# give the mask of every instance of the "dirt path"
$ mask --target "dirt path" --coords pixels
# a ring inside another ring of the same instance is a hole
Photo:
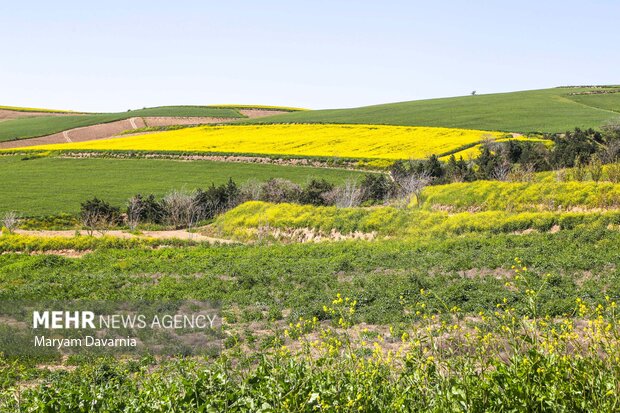
[[[276,110],[258,109],[239,109],[238,111],[243,115],[249,118],[257,118],[277,115],[291,113],[287,111]]]
[[[33,117],[54,116],[71,116],[80,115],[80,113],[75,113],[53,112],[46,112],[24,111],[17,111],[4,109],[0,109],[0,120],[8,120],[13,119]]]
[[[147,126],[152,127],[164,126],[183,125],[198,125],[205,124],[226,123],[240,119],[238,118],[225,118],[203,117],[145,117],[144,120]]]
[[[231,240],[205,236],[198,233],[191,233],[185,230],[150,231],[143,231],[140,235],[136,235],[126,232],[118,230],[106,231],[103,235],[99,233],[94,233],[93,236],[97,237],[108,236],[126,239],[138,238],[173,239],[188,240],[204,242],[228,244],[237,243]],[[71,238],[76,236],[75,230],[15,230],[16,234],[41,237],[54,237]],[[77,231],[80,235],[87,236],[87,231]]]
[[[41,137],[4,142],[0,142],[0,149],[10,149],[49,144],[78,142],[127,136],[123,135],[119,136],[121,132],[147,127],[182,125],[195,125],[221,123],[228,123],[242,120],[243,118],[188,117],[135,117],[122,120],[72,129]],[[284,111],[257,109],[240,109],[239,112],[248,118],[256,118],[288,113]],[[19,112],[0,110],[0,119],[11,119],[7,116],[20,116],[27,113],[31,116],[43,116],[43,114],[35,112]],[[68,115],[55,113],[46,115]]]

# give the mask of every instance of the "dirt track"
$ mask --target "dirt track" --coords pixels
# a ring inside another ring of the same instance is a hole
[[[146,126],[153,127],[163,126],[182,125],[194,125],[205,124],[224,123],[239,119],[237,118],[224,118],[202,117],[145,117],[144,120]]]
[[[249,118],[257,118],[271,116],[288,113],[290,112],[285,111],[273,110],[259,109],[239,109],[238,111],[245,116]]]
[[[41,145],[62,143],[79,142],[117,137],[121,132],[141,128],[147,126],[197,125],[204,124],[225,123],[242,120],[238,118],[191,117],[190,117],[137,117],[113,122],[72,129],[54,134],[41,137],[4,142],[0,142],[0,149],[10,149]],[[249,118],[256,118],[285,113],[285,111],[254,109],[241,109],[238,111]],[[13,111],[6,111],[4,112],[17,113]]]
[[[210,237],[202,235],[198,233],[191,233],[185,230],[151,231],[143,231],[140,235],[136,235],[126,232],[118,230],[106,231],[103,235],[99,233],[93,233],[94,237],[108,236],[128,239],[135,238],[176,239],[215,243],[221,243],[230,244],[235,242],[230,240]],[[44,230],[40,231],[28,230],[16,230],[15,233],[22,235],[36,236],[41,237],[54,237],[71,238],[76,235],[76,231],[72,230]],[[87,235],[85,231],[78,231],[82,235]]]
[[[48,112],[19,111],[8,110],[4,109],[0,109],[0,120],[7,120],[21,118],[31,117],[54,116],[68,116],[79,115],[76,113],[70,113]]]
[[[145,127],[144,121],[140,118],[133,118],[124,120],[78,128],[42,137],[4,142],[0,142],[0,149],[5,149],[56,143],[79,142],[107,138],[112,137],[126,130],[134,129],[134,123],[137,128]]]

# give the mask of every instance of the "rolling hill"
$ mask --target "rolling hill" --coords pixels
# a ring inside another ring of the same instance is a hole
[[[3,115],[0,119],[4,119],[0,124],[0,142],[46,136],[73,129],[120,121],[132,118],[208,118],[223,121],[264,116],[273,113],[282,113],[296,111],[301,109],[284,107],[252,105],[219,105],[217,106],[167,106],[146,108],[115,113],[98,113],[66,112],[54,110],[25,108],[6,106],[0,106],[0,111]]]
[[[549,89],[423,100],[378,105],[347,109],[314,110],[273,116],[251,121],[253,123],[341,123],[382,124],[406,126],[430,126],[514,132],[563,132],[577,127],[584,128],[597,128],[609,121],[620,118],[620,86],[598,87],[561,87]]]

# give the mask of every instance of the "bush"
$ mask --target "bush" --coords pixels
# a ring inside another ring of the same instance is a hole
[[[236,184],[232,179],[229,179],[228,183],[217,186],[213,184],[206,190],[199,189],[197,190],[194,198],[196,205],[199,210],[200,219],[210,219],[221,213],[226,211],[238,205],[240,201],[240,190]]]
[[[262,201],[274,203],[297,202],[299,201],[302,190],[300,186],[288,180],[280,178],[273,178],[263,184],[261,188],[260,200]]]
[[[303,204],[309,204],[317,206],[328,205],[326,198],[326,194],[333,190],[334,185],[330,183],[324,179],[318,180],[313,178],[302,191],[299,197],[299,202]]]
[[[171,225],[177,228],[184,226],[189,228],[200,219],[200,209],[196,201],[196,194],[183,191],[174,190],[170,192],[163,198],[162,203],[164,209],[167,222]]]
[[[80,215],[83,226],[92,234],[92,231],[97,230],[102,231],[111,226],[117,225],[120,221],[120,208],[111,206],[109,203],[96,197],[82,203],[81,208]]]
[[[363,192],[363,201],[383,201],[389,198],[394,193],[394,183],[384,174],[369,174],[371,173],[365,175],[361,183],[361,188]]]

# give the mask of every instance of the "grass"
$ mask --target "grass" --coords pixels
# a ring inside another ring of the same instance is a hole
[[[570,95],[598,89],[584,88],[554,88],[548,89],[414,101],[379,105],[348,109],[320,110],[279,115],[250,121],[256,123],[346,123],[427,126],[505,131],[510,132],[563,132],[577,127],[584,128],[598,128],[603,124],[611,120],[620,118],[620,93],[600,95]]]
[[[36,250],[38,241],[31,237],[0,236],[0,262],[0,299],[166,300],[184,298],[220,300],[225,324],[225,355],[204,361],[184,357],[158,362],[148,357],[135,360],[72,358],[57,368],[32,360],[0,358],[0,410],[13,411],[232,411],[264,410],[278,412],[342,411],[552,411],[613,411],[617,411],[618,320],[613,308],[620,295],[620,257],[617,253],[620,232],[604,230],[569,230],[556,234],[443,236],[405,241],[325,243],[316,245],[188,246],[157,248],[136,242],[103,240],[88,242],[88,236],[62,241],[62,247],[93,250],[81,258],[8,252]],[[517,263],[519,281],[511,268]]]
[[[231,177],[239,184],[251,179],[266,180],[275,177],[282,177],[298,183],[304,183],[311,177],[324,178],[333,182],[339,182],[351,176],[358,176],[358,172],[343,170],[290,166],[228,163],[205,161],[186,162],[166,160],[132,159],[64,159],[52,157],[46,157],[24,160],[18,156],[1,156],[0,161],[0,194],[0,212],[13,210],[27,216],[35,216],[57,214],[62,212],[75,213],[79,211],[80,203],[89,198],[96,196],[117,205],[124,204],[127,198],[137,193],[152,193],[161,195],[172,189],[206,187],[212,183],[219,184],[224,183]]]
[[[89,126],[101,123],[106,123],[136,117],[158,116],[165,117],[207,117],[230,118],[240,118],[244,117],[236,110],[231,108],[215,108],[196,106],[166,106],[162,107],[149,108],[117,113],[109,113],[42,117],[13,119],[0,123],[0,142],[12,140],[44,136],[79,127]]]
[[[434,290],[451,307],[456,304],[466,313],[494,309],[506,292],[505,283],[515,256],[519,256],[532,270],[541,274],[552,272],[557,278],[540,311],[556,316],[572,310],[576,297],[602,302],[606,294],[615,299],[620,296],[620,256],[614,247],[620,240],[619,231],[567,230],[555,234],[499,235],[471,234],[464,236],[439,236],[408,240],[279,245],[191,246],[180,245],[175,248],[154,248],[143,241],[102,239],[94,240],[85,236],[57,241],[55,246],[47,238],[46,249],[86,249],[94,252],[77,259],[52,255],[0,254],[0,299],[105,299],[109,300],[140,299],[202,299],[221,300],[230,322],[267,321],[267,309],[280,310],[294,321],[299,316],[309,317],[320,313],[326,297],[332,298],[337,292],[359,299],[359,321],[383,325],[409,320],[399,302],[401,294],[413,301],[421,288]],[[35,251],[43,245],[35,237],[9,236],[0,236],[0,251]],[[515,305],[521,313],[527,311],[528,300],[514,296]],[[437,300],[433,305],[439,313],[443,307]]]
[[[423,158],[433,154],[443,154],[464,146],[477,143],[488,137],[501,137],[497,133],[473,130],[438,128],[360,125],[228,125],[189,128],[152,134],[76,143],[33,146],[28,149],[136,150],[169,151],[185,151],[219,153],[241,153],[339,157],[358,159],[396,159]]]

